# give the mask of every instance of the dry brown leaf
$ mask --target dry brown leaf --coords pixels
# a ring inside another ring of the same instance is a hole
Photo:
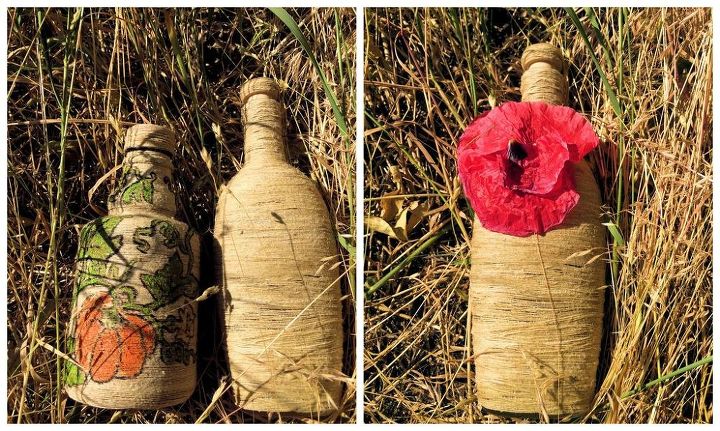
[[[395,224],[394,230],[398,238],[402,241],[407,241],[408,239],[407,223],[409,208],[404,208],[401,212]]]
[[[407,226],[408,233],[414,229],[429,213],[429,204],[425,202],[426,203],[418,204],[416,201],[414,208],[412,208],[409,220]]]
[[[393,196],[397,196],[402,191],[398,190],[385,194],[380,201],[381,210],[380,217],[389,222],[395,219],[398,213],[401,211],[404,198],[400,197],[394,199]]]
[[[386,222],[383,218],[375,216],[367,216],[364,221],[366,228],[371,231],[384,234],[396,239],[398,239],[395,231],[392,226]]]

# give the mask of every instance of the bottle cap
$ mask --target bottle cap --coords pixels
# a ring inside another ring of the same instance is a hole
[[[175,154],[176,150],[176,145],[174,133],[169,128],[161,126],[149,124],[138,124],[129,128],[126,133],[124,147],[125,152],[141,150],[154,150],[167,155],[172,158]]]
[[[281,89],[275,79],[264,77],[255,78],[248,81],[241,87],[240,94],[240,101],[243,106],[250,97],[259,94],[264,94],[271,99],[280,100]]]
[[[567,63],[560,49],[552,44],[546,43],[537,43],[527,47],[523,53],[521,59],[521,64],[524,71],[527,71],[532,64],[540,62],[547,63],[563,75],[567,73]]]

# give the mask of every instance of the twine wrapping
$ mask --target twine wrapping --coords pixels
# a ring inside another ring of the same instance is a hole
[[[218,267],[223,287],[227,349],[238,405],[247,410],[267,412],[289,412],[322,416],[336,409],[343,388],[337,377],[341,375],[343,351],[342,309],[340,299],[338,256],[334,230],[328,211],[315,183],[287,163],[283,103],[279,100],[280,90],[272,79],[260,78],[247,82],[241,92],[241,114],[245,129],[245,164],[220,194],[215,229],[219,256]]]
[[[521,57],[521,64],[524,71],[521,81],[521,92],[523,101],[543,101],[556,105],[566,105],[568,100],[567,63],[559,49],[550,44],[542,43],[528,46]]]
[[[590,260],[605,250],[605,233],[600,221],[600,193],[589,167],[582,161],[576,165],[575,178],[580,200],[561,226],[541,236],[519,237],[490,232],[475,219],[472,241],[472,264],[470,274],[470,309],[472,317],[472,341],[478,401],[482,407],[499,413],[564,415],[584,413],[590,409],[595,393],[595,384],[602,330],[605,272],[603,259]],[[521,87],[523,101],[539,100],[555,104],[567,103],[567,65],[559,50],[548,43],[528,46],[522,57],[523,73]]]
[[[67,393],[73,399],[98,407],[117,409],[156,409],[184,402],[194,391],[196,379],[196,363],[197,307],[195,301],[199,271],[199,239],[187,225],[173,218],[175,211],[175,198],[169,189],[173,181],[171,158],[175,150],[174,136],[166,128],[150,125],[137,125],[126,133],[124,169],[118,187],[109,199],[109,215],[89,223],[82,229],[78,250],[73,306],[67,350],[75,362],[66,361],[64,375]]]

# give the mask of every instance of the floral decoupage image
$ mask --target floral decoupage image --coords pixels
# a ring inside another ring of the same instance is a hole
[[[9,423],[160,423],[356,423],[355,382],[355,87],[356,12],[351,8],[41,8],[7,8],[7,264],[7,419]]]
[[[364,266],[364,420],[374,423],[712,423],[712,24],[710,8],[439,8],[375,9],[365,9]]]

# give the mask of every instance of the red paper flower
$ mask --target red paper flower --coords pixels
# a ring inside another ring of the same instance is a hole
[[[460,139],[458,147],[458,160],[459,174],[466,195],[479,220],[485,228],[497,232],[518,236],[527,236],[535,233],[542,234],[561,223],[578,202],[579,196],[575,189],[573,164],[598,145],[598,139],[587,120],[571,108],[539,102],[508,102],[476,118],[466,129]]]

